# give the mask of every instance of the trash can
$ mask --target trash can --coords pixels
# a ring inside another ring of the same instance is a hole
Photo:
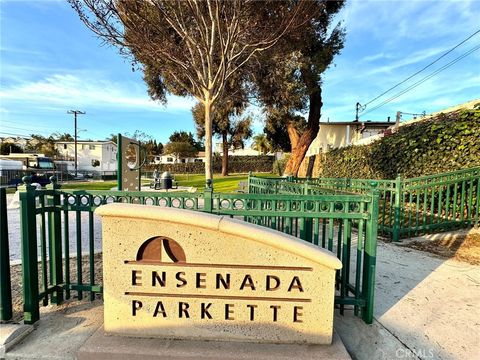
[[[163,189],[171,189],[173,184],[173,177],[171,173],[167,171],[166,171],[162,173],[160,180],[160,188]]]

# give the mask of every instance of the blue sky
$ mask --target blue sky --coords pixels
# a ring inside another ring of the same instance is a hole
[[[0,1],[0,96],[0,136],[11,134],[27,135],[33,133],[47,135],[53,132],[73,132],[73,118],[65,112],[71,108],[86,111],[79,119],[80,138],[103,139],[111,133],[133,133],[137,128],[164,143],[175,129],[195,132],[190,110],[194,103],[194,99],[171,97],[166,107],[149,100],[140,72],[132,72],[130,61],[119,56],[115,49],[102,44],[80,21],[68,4],[63,1],[44,0],[30,1]],[[480,28],[480,1],[354,1],[350,0],[339,16],[347,30],[345,48],[324,75],[322,121],[354,120],[356,101],[364,104],[429,63]],[[413,113],[432,112],[480,97],[480,49],[404,95],[374,111],[365,113],[384,100],[480,44],[480,33],[423,73],[375,102],[368,105],[362,120],[386,120],[387,116],[394,118],[397,110]],[[251,113],[255,116],[254,132],[262,132],[262,112],[254,108]]]

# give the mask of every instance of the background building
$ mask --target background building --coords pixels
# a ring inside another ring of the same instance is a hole
[[[168,154],[156,155],[154,158],[153,163],[158,165],[159,164],[175,164],[186,163],[205,162],[205,152],[203,151],[199,151],[195,157],[182,157],[177,159],[174,154]]]
[[[349,122],[321,122],[317,136],[308,149],[306,156],[312,156],[326,152],[331,149],[338,148],[354,144],[362,140],[383,132],[388,128],[396,124],[393,122],[358,122],[353,121]]]
[[[78,171],[97,171],[99,172],[112,171],[117,171],[117,145],[111,141],[77,141],[77,153]],[[57,162],[67,164],[67,171],[74,170],[74,165],[75,149],[74,142],[70,141],[59,141],[55,143],[55,148],[58,152]]]

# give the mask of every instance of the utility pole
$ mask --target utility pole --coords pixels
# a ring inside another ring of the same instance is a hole
[[[355,120],[353,121],[358,122],[359,122],[359,113],[364,111],[366,109],[366,105],[364,105],[362,106],[358,101],[356,104],[356,113]]]
[[[70,110],[66,112],[68,113],[66,114],[74,114],[74,159],[75,175],[75,179],[77,176],[77,130],[77,114],[81,114],[82,115],[87,113],[77,110]]]

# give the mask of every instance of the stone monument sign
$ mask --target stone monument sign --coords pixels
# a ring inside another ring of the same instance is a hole
[[[117,188],[121,191],[140,191],[141,187],[141,176],[140,171],[146,156],[144,155],[142,160],[142,149],[139,141],[117,134],[117,160],[118,164],[117,175]]]
[[[329,252],[291,236],[279,232],[231,218],[186,210],[140,205],[114,203],[99,207],[96,212],[102,217],[103,239],[104,307],[104,329],[107,333],[140,337],[154,337],[284,343],[330,344],[332,339],[335,271],[341,268],[341,262]]]

